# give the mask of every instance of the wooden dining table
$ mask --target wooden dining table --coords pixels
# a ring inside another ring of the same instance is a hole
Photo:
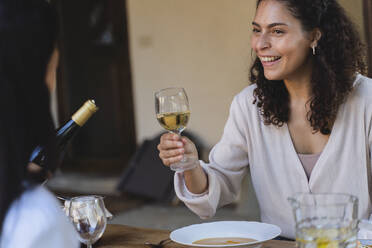
[[[169,239],[170,231],[166,230],[153,229],[147,228],[142,228],[123,225],[108,224],[106,228],[105,232],[99,241],[92,246],[95,248],[186,248],[190,246],[188,246],[179,244],[174,242]],[[275,240],[270,240],[262,244],[261,248],[292,248],[296,247],[295,242]],[[161,241],[163,241],[161,246],[157,247],[150,244],[158,245]]]

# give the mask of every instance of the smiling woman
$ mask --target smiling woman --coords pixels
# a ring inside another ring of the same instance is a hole
[[[308,103],[309,109],[307,116],[314,132],[320,132],[325,135],[330,134],[339,107],[351,91],[356,72],[366,73],[363,47],[356,29],[336,1],[311,1],[307,4],[295,4],[295,0],[291,1],[281,0],[277,1],[259,0],[253,30],[252,47],[258,56],[251,69],[251,82],[257,84],[255,95],[258,104],[263,114],[266,123],[280,126],[289,121],[290,102],[288,98],[288,93],[293,83],[305,80],[310,82],[308,86],[311,93]],[[265,61],[265,57],[270,53],[281,59],[274,63]],[[261,28],[257,22],[267,26]],[[279,19],[284,23],[277,23]]]
[[[209,157],[210,162],[197,161],[196,168],[175,174],[175,186],[177,195],[193,211],[203,218],[213,216],[217,208],[233,201],[240,191],[241,181],[249,169],[260,208],[262,221],[280,226],[284,237],[294,239],[295,233],[292,212],[287,199],[298,192],[317,193],[325,192],[353,194],[359,199],[358,218],[365,219],[371,215],[371,207],[370,190],[372,186],[371,164],[372,134],[372,80],[362,75],[366,73],[363,45],[354,26],[336,0],[258,0],[256,12],[252,24],[251,46],[256,55],[255,61],[251,68],[250,80],[252,84],[236,95],[231,105],[230,112],[221,140],[212,150]],[[191,141],[173,134],[164,134],[158,146],[163,163],[168,166],[179,161],[182,156],[196,157],[197,153]],[[365,235],[362,230],[359,237]]]

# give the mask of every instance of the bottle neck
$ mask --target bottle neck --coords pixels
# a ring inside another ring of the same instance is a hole
[[[95,104],[94,100],[87,100],[80,109],[74,113],[71,119],[78,125],[81,126],[83,126],[86,122],[98,109]]]
[[[75,121],[71,119],[65,124],[59,128],[56,132],[58,146],[64,146],[76,133],[80,128],[80,127]]]

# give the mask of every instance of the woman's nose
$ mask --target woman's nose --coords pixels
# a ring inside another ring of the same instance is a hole
[[[257,36],[256,49],[257,50],[261,50],[266,49],[271,47],[271,44],[269,38],[266,34],[261,34],[258,38]]]

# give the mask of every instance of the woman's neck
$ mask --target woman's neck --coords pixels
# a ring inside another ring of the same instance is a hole
[[[311,83],[312,67],[310,63],[307,63],[307,64],[298,70],[299,72],[294,75],[292,75],[286,79],[283,80],[286,87],[288,91],[290,100],[296,102],[307,102],[310,98],[312,94]]]
[[[290,100],[293,101],[302,101],[306,102],[310,99],[311,95],[311,93],[310,80],[298,80],[294,81],[290,80],[284,80],[284,83],[288,91]]]

